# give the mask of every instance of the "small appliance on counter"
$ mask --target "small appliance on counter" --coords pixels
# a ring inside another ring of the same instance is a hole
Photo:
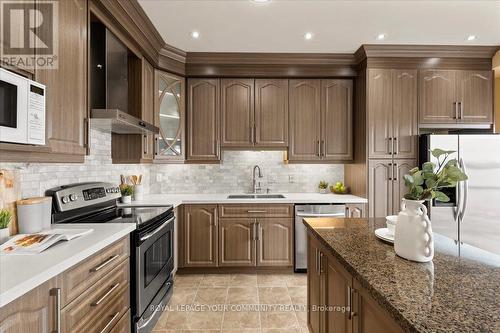
[[[21,234],[28,234],[37,233],[43,230],[49,229],[51,225],[51,209],[52,197],[34,197],[16,201],[18,220],[18,232]]]
[[[136,223],[136,230],[131,236],[131,300],[132,328],[134,332],[151,332],[161,314],[161,308],[168,303],[173,291],[174,247],[174,215],[172,206],[160,207],[117,207],[117,200],[121,196],[119,187],[115,184],[98,182],[91,182],[66,185],[48,190],[45,194],[53,198],[52,223]]]

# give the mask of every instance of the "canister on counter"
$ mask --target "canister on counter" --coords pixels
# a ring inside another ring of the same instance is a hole
[[[36,197],[32,198],[29,198],[17,201],[18,227],[20,234],[28,234],[40,232],[40,231],[49,229],[51,224],[51,213],[52,197]]]

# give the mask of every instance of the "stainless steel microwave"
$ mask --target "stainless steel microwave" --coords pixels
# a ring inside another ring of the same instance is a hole
[[[46,87],[43,85],[11,72],[4,69],[0,68],[0,141],[5,142],[26,144],[45,145],[45,133]]]

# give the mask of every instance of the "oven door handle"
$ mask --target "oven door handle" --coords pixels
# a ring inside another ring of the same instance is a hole
[[[164,223],[159,227],[153,231],[141,237],[140,236],[140,241],[144,241],[150,238],[156,234],[164,228],[172,221],[173,221],[175,217],[172,217]]]
[[[139,330],[145,327],[151,322],[155,315],[162,307],[163,306],[161,302],[160,304],[157,305],[156,308],[150,316],[146,319],[142,320],[137,323],[137,330]],[[170,286],[171,282],[167,282],[167,288]]]

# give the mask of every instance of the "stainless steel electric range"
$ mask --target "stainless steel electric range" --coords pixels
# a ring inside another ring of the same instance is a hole
[[[162,207],[117,207],[117,200],[120,196],[120,191],[116,184],[96,182],[65,185],[48,190],[45,194],[53,198],[52,223],[136,223],[136,231],[131,234],[131,247],[136,250],[131,251],[131,294],[132,332],[151,332],[161,313],[162,306],[167,304],[171,296],[173,288],[173,280],[172,273],[174,266],[174,215],[172,206]]]

